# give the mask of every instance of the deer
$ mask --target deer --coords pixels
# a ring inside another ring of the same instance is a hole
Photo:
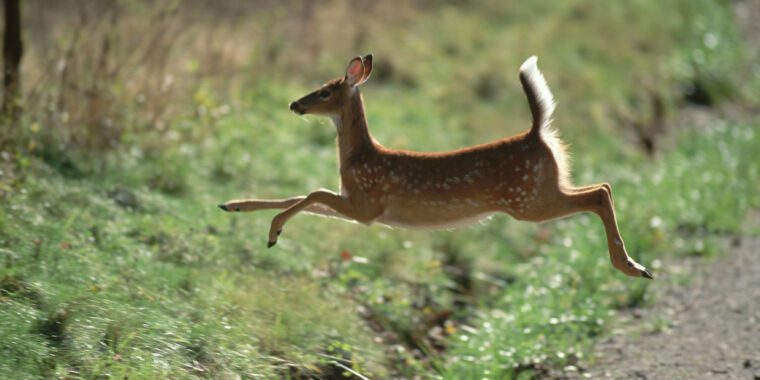
[[[651,273],[628,255],[618,227],[610,184],[602,183],[576,187],[571,183],[569,154],[557,131],[552,125],[552,115],[555,108],[554,98],[534,56],[524,61],[519,70],[519,77],[532,117],[531,129],[516,135],[487,143],[445,152],[419,152],[386,148],[376,141],[369,132],[364,103],[359,87],[371,77],[373,54],[351,58],[344,75],[330,81],[288,105],[290,110],[299,115],[320,115],[329,117],[336,128],[340,183],[340,193],[322,189],[314,191],[307,195],[275,200],[257,199],[232,200],[217,206],[226,212],[246,212],[269,209],[283,210],[273,218],[268,235],[267,248],[274,246],[288,221],[301,212],[342,219],[367,225],[376,223],[392,227],[420,229],[450,229],[474,223],[498,213],[505,213],[518,220],[540,223],[584,212],[597,214],[604,226],[610,259],[613,267],[629,276],[653,279]]]

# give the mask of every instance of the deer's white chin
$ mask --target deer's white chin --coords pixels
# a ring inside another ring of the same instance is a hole
[[[342,123],[341,118],[339,115],[335,114],[329,114],[331,115],[327,115],[332,121],[337,130],[340,131],[342,128]]]

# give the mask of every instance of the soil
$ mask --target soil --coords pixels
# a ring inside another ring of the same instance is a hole
[[[561,374],[553,374],[555,379],[605,378],[614,379],[661,379],[666,380],[689,379],[741,379],[760,380],[760,264],[757,257],[760,252],[760,237],[736,237],[727,245],[730,252],[713,262],[688,262],[682,268],[692,278],[685,284],[671,284],[655,292],[657,299],[653,307],[631,310],[618,314],[623,321],[613,335],[600,343],[590,368],[567,367]],[[668,275],[664,274],[658,281],[666,284]],[[675,275],[683,277],[683,273]]]

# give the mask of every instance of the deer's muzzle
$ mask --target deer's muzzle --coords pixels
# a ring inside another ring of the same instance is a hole
[[[289,105],[290,110],[300,115],[302,115],[304,114],[304,110],[302,106],[298,101],[290,103],[290,107]]]

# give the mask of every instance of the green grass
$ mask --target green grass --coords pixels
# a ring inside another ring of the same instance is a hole
[[[499,216],[487,224],[453,232],[422,233],[363,227],[305,215],[292,221],[278,249],[264,250],[265,232],[272,213],[232,215],[219,212],[214,205],[229,189],[190,186],[184,196],[167,195],[149,188],[122,188],[136,179],[100,177],[68,179],[42,165],[27,169],[35,173],[4,204],[0,224],[2,273],[0,371],[24,376],[71,373],[88,379],[102,373],[135,377],[230,376],[234,373],[284,376],[291,366],[299,371],[326,371],[331,344],[343,347],[341,356],[362,373],[383,377],[389,369],[389,359],[374,338],[409,340],[429,351],[424,333],[434,325],[425,318],[444,311],[453,313],[446,353],[433,359],[445,378],[472,378],[490,373],[498,378],[518,368],[563,364],[578,359],[605,328],[613,309],[640,303],[647,287],[658,284],[624,277],[609,266],[600,222],[586,215],[537,227]],[[609,178],[613,184],[619,219],[630,252],[646,264],[673,254],[706,254],[716,249],[715,234],[739,230],[743,211],[759,205],[760,167],[749,158],[760,146],[757,126],[720,125],[686,134],[677,148],[655,162],[632,161],[592,165],[578,171],[578,178]],[[452,255],[470,264],[475,288],[472,310],[454,308],[456,284],[441,265]],[[402,373],[425,372],[428,364],[403,351]],[[341,260],[341,251],[368,258],[367,262]],[[276,146],[266,155],[280,156]],[[370,324],[359,317],[371,313]],[[372,312],[356,313],[359,306]]]
[[[15,181],[0,177],[1,189],[12,189],[0,206],[0,374],[9,378],[124,378],[339,378],[350,374],[345,367],[371,378],[525,378],[548,367],[558,367],[586,359],[595,338],[606,332],[617,309],[649,303],[647,288],[659,284],[626,277],[609,265],[601,222],[588,214],[538,226],[501,217],[458,231],[420,232],[362,226],[304,215],[292,219],[275,249],[265,249],[272,212],[227,215],[216,208],[217,203],[246,196],[281,197],[304,194],[320,187],[338,190],[333,128],[325,119],[293,117],[285,105],[311,88],[274,69],[270,78],[226,95],[205,84],[192,93],[194,113],[172,120],[167,130],[126,128],[119,147],[105,152],[60,148],[61,137],[33,115],[21,125]],[[738,38],[723,6],[709,1],[604,3],[575,1],[518,6],[478,0],[477,7],[447,5],[431,9],[408,29],[369,34],[370,45],[395,68],[393,76],[363,88],[371,130],[385,146],[442,151],[523,131],[530,118],[515,74],[523,58],[535,53],[558,100],[557,127],[573,146],[576,183],[611,182],[620,225],[629,252],[647,266],[678,255],[719,254],[721,236],[740,231],[745,211],[760,206],[760,166],[754,158],[760,146],[760,125],[719,122],[702,129],[678,125],[677,144],[652,161],[627,142],[612,110],[647,118],[645,81],[656,83],[672,110],[680,105],[679,85],[700,81],[716,101],[741,101],[744,91],[731,69],[743,65]],[[348,57],[327,56],[313,67],[314,73],[340,74]],[[698,43],[710,32],[722,43],[708,49]],[[693,60],[695,49],[708,50]]]

